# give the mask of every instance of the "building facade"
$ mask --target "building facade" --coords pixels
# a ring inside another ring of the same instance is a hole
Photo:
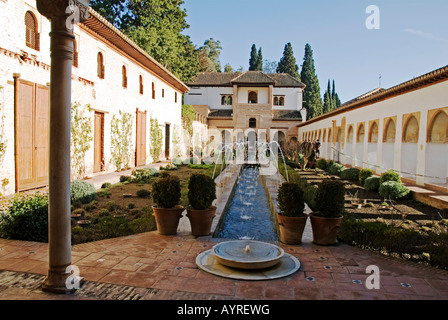
[[[243,73],[200,73],[188,86],[192,89],[184,96],[184,104],[193,105],[198,115],[198,121],[207,126],[209,130],[221,133],[223,141],[227,143],[231,143],[247,139],[248,132],[255,131],[259,134],[265,134],[266,142],[274,139],[281,143],[297,137],[297,124],[302,123],[302,96],[305,85],[296,79],[287,74],[268,74],[258,71],[250,71]]]
[[[444,190],[448,187],[448,66],[447,66],[388,89],[377,89],[344,104],[338,109],[299,125],[298,132],[300,141],[313,141],[320,140],[321,144],[320,156],[324,158],[335,160],[347,165],[362,168],[369,168],[379,174],[389,169],[394,169],[404,178],[421,186],[425,185]]]
[[[125,114],[130,115],[131,141],[128,167],[143,166],[159,159],[152,159],[150,152],[150,119],[157,119],[163,138],[161,159],[173,157],[173,137],[181,125],[182,94],[188,91],[188,87],[118,30],[90,8],[87,22],[76,25],[74,30],[75,34],[72,79],[72,103],[84,107],[92,129],[90,146],[84,158],[85,176],[117,171],[112,140],[115,134],[112,122]],[[48,133],[50,62],[50,21],[38,13],[35,0],[16,0],[12,1],[0,1],[0,26],[4,32],[0,36],[0,123],[1,163],[0,172],[1,194],[9,194],[45,186],[48,182]]]

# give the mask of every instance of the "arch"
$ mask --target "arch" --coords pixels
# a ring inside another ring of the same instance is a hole
[[[232,105],[232,96],[222,96],[221,103],[221,105]]]
[[[358,128],[357,135],[357,140],[356,138],[357,143],[362,143],[364,142],[365,132],[364,124],[362,123],[361,123]]]
[[[257,104],[258,102],[258,93],[254,91],[250,91],[248,95],[248,103],[251,104]]]
[[[326,142],[326,129],[323,129],[323,133],[322,138],[323,142]]]
[[[406,122],[404,127],[403,134],[403,142],[406,143],[416,143],[418,142],[419,130],[419,126],[417,118],[413,115],[411,115]]]
[[[256,118],[250,118],[249,121],[249,128],[257,128],[257,122]]]
[[[391,143],[395,142],[396,132],[396,127],[395,122],[391,117],[386,123],[386,125],[384,131],[384,135],[383,142],[390,143]]]
[[[38,31],[38,25],[36,17],[31,11],[27,11],[25,15],[26,37],[26,46],[32,49],[39,51],[40,47],[40,37]]]
[[[353,143],[353,135],[354,137],[353,131],[353,127],[351,124],[348,128],[347,137],[347,143],[351,143],[349,144]]]
[[[373,121],[370,127],[368,141],[370,143],[377,143],[378,141],[378,125],[376,121]]]
[[[127,88],[127,71],[126,66],[123,65],[122,68],[122,86],[123,88]]]
[[[448,115],[447,113],[443,111],[438,111],[431,120],[429,130],[428,142],[433,143],[448,143]]]
[[[104,57],[102,53],[103,52],[98,52],[97,57],[97,74],[100,79],[104,79],[105,77],[105,76]]]

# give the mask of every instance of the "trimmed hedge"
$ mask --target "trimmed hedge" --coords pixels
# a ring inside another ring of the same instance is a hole
[[[331,174],[340,176],[345,169],[346,168],[342,165],[335,162],[330,162],[329,167],[328,165],[327,171]]]
[[[362,169],[359,173],[359,182],[364,186],[366,179],[372,176],[373,175],[373,171],[370,169]]]
[[[352,181],[359,181],[359,178],[360,170],[356,168],[349,168],[342,171],[341,176],[342,179]]]
[[[97,195],[97,191],[95,187],[91,184],[85,181],[77,180],[71,182],[70,188],[71,196],[71,201],[72,203],[81,202],[82,204],[86,204],[96,199]]]
[[[367,190],[371,190],[376,191],[379,189],[380,183],[380,177],[372,176],[374,177],[370,177],[365,180],[364,187]]]
[[[401,183],[401,179],[399,174],[393,170],[388,170],[382,174],[380,180],[380,184],[382,184],[385,182],[389,181],[393,181]]]
[[[382,198],[387,199],[395,200],[404,199],[410,194],[410,190],[399,182],[393,181],[389,181],[382,183],[379,188],[379,193]]]

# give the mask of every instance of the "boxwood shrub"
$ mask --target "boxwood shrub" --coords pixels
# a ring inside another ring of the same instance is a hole
[[[393,170],[388,170],[382,174],[380,180],[380,184],[383,184],[384,182],[391,181],[395,181],[401,183],[401,179],[399,174]]]
[[[364,185],[367,178],[371,177],[373,174],[372,170],[370,169],[362,169],[359,173],[359,183],[360,181],[361,185]]]
[[[85,181],[77,180],[71,182],[71,201],[72,203],[81,202],[82,204],[86,204],[96,199],[97,195],[97,191],[95,187],[91,184]]]
[[[380,183],[380,177],[372,176],[374,177],[370,177],[365,180],[364,187],[367,190],[376,191],[379,189]]]
[[[342,171],[341,176],[342,179],[352,181],[357,181],[359,180],[359,176],[360,170],[356,168],[349,168]]]
[[[410,190],[399,182],[395,181],[387,181],[383,183],[382,182],[379,188],[379,192],[380,196],[386,199],[397,200],[401,199],[405,199],[410,193]]]
[[[335,162],[331,162],[328,167],[327,171],[331,174],[340,176],[345,169],[346,168],[342,165]]]

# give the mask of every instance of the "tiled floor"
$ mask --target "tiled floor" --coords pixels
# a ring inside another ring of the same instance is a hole
[[[123,298],[172,300],[246,299],[287,300],[291,299],[308,300],[433,300],[448,299],[448,272],[430,267],[383,256],[345,245],[339,245],[332,247],[320,247],[308,242],[298,246],[282,246],[286,252],[298,257],[302,265],[300,271],[286,278],[269,281],[251,282],[226,279],[211,275],[199,269],[194,262],[199,253],[209,249],[216,244],[218,240],[209,238],[195,239],[183,233],[176,236],[160,236],[157,231],[133,236],[74,246],[72,251],[73,263],[78,267],[86,282],[76,294],[67,296],[57,296],[41,292],[38,285],[47,272],[47,245],[38,243],[0,240],[0,299],[119,299]],[[366,280],[370,274],[366,274],[366,268],[371,265],[378,266],[380,273],[380,289],[366,289]],[[7,276],[24,277],[31,274],[36,284],[27,286],[16,280],[7,280]],[[14,274],[2,270],[14,271]]]

